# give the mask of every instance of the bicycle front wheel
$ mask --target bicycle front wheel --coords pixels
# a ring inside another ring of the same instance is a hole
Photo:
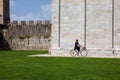
[[[88,55],[88,54],[87,50],[84,50],[80,51],[81,56],[85,56],[84,57]]]
[[[73,49],[71,50],[70,51],[70,55],[72,56],[76,56],[77,55],[77,51]]]

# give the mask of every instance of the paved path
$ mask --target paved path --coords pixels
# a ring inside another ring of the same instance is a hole
[[[99,54],[90,54],[92,55],[88,55],[85,57],[96,58],[120,58],[120,54],[118,55],[114,55],[110,54],[112,55],[101,54],[97,55]],[[29,55],[29,57],[73,57],[70,55],[66,55],[54,54],[38,54],[36,55]],[[81,57],[80,55],[78,58]]]

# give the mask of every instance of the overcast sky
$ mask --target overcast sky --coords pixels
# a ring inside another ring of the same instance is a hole
[[[27,21],[32,20],[36,21],[37,20],[43,20],[41,21],[47,20],[51,20],[51,0],[10,0],[10,15],[11,21],[16,20],[20,21],[21,20],[26,20]]]

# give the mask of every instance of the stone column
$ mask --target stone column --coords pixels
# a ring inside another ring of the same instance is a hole
[[[59,0],[52,0],[52,21],[53,25],[52,26],[51,39],[51,50],[50,48],[51,53],[54,53],[56,49],[59,49],[59,35],[58,37],[59,33]]]

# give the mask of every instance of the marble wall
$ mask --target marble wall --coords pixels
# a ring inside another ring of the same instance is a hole
[[[74,47],[74,43],[77,38],[82,46],[83,45],[87,47],[88,48],[110,48],[114,47],[116,48],[120,48],[120,21],[120,9],[119,11],[120,6],[120,2],[117,0],[52,0],[52,25],[51,44],[51,49],[50,47],[51,53],[58,53],[63,49],[71,49]]]

